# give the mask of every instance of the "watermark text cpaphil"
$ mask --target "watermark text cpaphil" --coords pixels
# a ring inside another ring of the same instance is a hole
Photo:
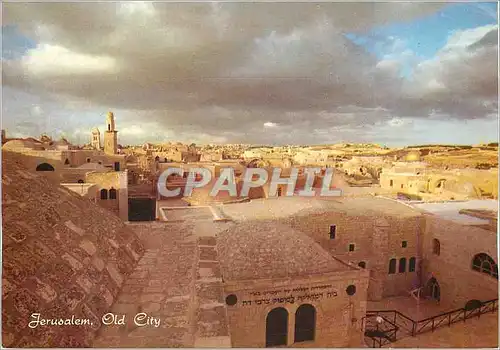
[[[227,167],[222,169],[211,189],[210,196],[216,197],[220,191],[227,191],[231,197],[239,196],[243,197],[248,196],[250,189],[269,185],[269,196],[273,197],[277,195],[279,186],[286,186],[286,191],[280,195],[285,196],[295,196],[312,197],[317,195],[329,197],[342,195],[342,190],[338,188],[331,188],[330,185],[333,179],[334,171],[333,167],[322,170],[321,168],[302,168],[301,175],[298,168],[291,168],[289,174],[285,177],[281,177],[282,168],[273,168],[270,177],[268,169],[258,168],[246,168],[244,172],[238,180],[236,177],[234,169],[230,167]],[[171,167],[162,172],[157,183],[159,193],[164,197],[176,197],[181,196],[181,188],[169,189],[167,186],[170,177],[185,178],[184,190],[182,194],[185,198],[191,196],[194,188],[201,188],[209,185],[212,181],[212,174],[210,170],[205,168],[191,168],[187,171],[179,167]],[[318,177],[322,181],[321,188],[317,194],[318,187],[313,185]],[[299,177],[306,180],[302,183],[301,189],[297,190],[297,184]],[[237,185],[239,181],[241,183],[239,194]]]

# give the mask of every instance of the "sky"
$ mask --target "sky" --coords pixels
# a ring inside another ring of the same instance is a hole
[[[120,145],[179,141],[187,143],[326,144],[342,142],[375,143],[390,146],[425,144],[473,144],[498,141],[498,26],[497,3],[406,3],[402,2],[376,3],[286,3],[202,2],[198,3],[124,2],[78,3],[4,3],[2,27],[2,127],[9,137],[38,136],[44,132],[55,138],[64,137],[77,144],[90,142],[90,129],[97,125],[103,132],[106,112],[114,111]]]

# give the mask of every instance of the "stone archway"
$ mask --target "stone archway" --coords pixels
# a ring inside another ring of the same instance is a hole
[[[55,170],[53,166],[48,163],[41,163],[36,167],[36,171],[53,171]]]

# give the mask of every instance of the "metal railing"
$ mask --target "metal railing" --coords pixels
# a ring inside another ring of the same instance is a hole
[[[365,336],[372,339],[377,338],[382,338],[377,341],[373,340],[373,347],[380,347],[388,343],[396,340],[396,334],[400,335],[400,339],[406,335],[415,336],[429,331],[433,331],[438,328],[445,325],[450,326],[455,323],[476,317],[478,318],[483,314],[493,312],[498,309],[498,299],[493,299],[481,303],[479,307],[469,310],[465,308],[460,308],[433,316],[422,320],[416,321],[396,310],[383,310],[367,311],[366,315],[363,319],[365,326]],[[381,317],[385,323],[389,324],[388,329],[381,328],[380,324],[375,321],[377,317]]]

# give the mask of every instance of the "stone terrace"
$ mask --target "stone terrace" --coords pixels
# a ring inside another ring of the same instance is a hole
[[[418,348],[422,347],[431,348],[498,348],[498,312],[481,315],[480,318],[473,318],[469,319],[465,322],[459,322],[454,324],[449,327],[445,326],[437,329],[433,332],[429,332],[421,334],[415,337],[406,337],[384,347],[389,348]]]
[[[223,300],[222,282],[215,246],[215,232],[220,229],[209,219],[201,218],[195,221],[170,223],[159,222],[129,224],[144,242],[146,251],[138,266],[125,283],[111,311],[117,314],[126,314],[125,325],[103,326],[100,330],[93,347],[226,347],[230,346],[225,307]],[[153,326],[135,327],[132,317],[141,311],[160,320],[160,325],[157,329]]]

